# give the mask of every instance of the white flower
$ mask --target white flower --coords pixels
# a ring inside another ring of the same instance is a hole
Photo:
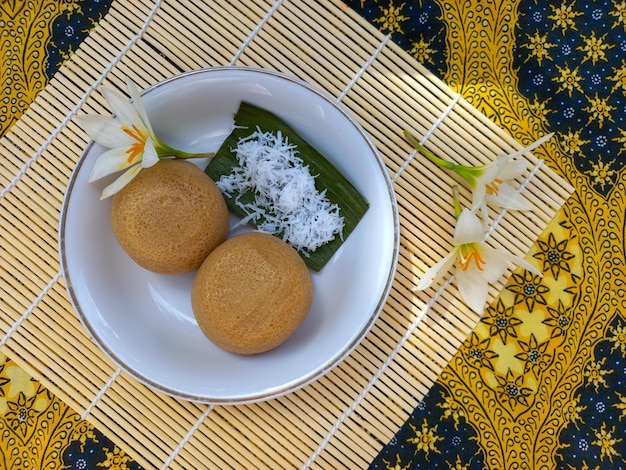
[[[487,202],[502,208],[518,210],[530,210],[532,206],[511,183],[517,178],[523,174],[526,169],[526,161],[518,157],[534,149],[553,136],[553,133],[546,135],[529,146],[511,154],[498,156],[494,162],[479,166],[473,166],[459,165],[439,158],[423,147],[419,141],[405,130],[405,135],[409,141],[423,155],[435,163],[455,173],[465,181],[472,190],[472,210],[485,207]]]
[[[511,262],[538,275],[542,275],[535,267],[522,259],[505,251],[493,249],[483,244],[484,235],[483,224],[475,213],[465,208],[458,217],[453,241],[454,247],[450,253],[432,267],[424,274],[414,290],[422,290],[441,279],[454,265],[457,287],[462,298],[470,308],[478,313],[482,313],[487,299],[489,283],[497,281],[504,273],[508,267],[508,263]]]
[[[139,172],[143,168],[147,168],[156,164],[161,157],[171,156],[181,158],[205,157],[213,154],[192,154],[174,149],[158,139],[152,128],[138,89],[133,80],[127,79],[127,84],[131,101],[108,87],[102,87],[102,92],[106,100],[114,112],[114,116],[87,115],[77,116],[77,121],[83,129],[95,142],[109,149],[98,157],[90,174],[89,181],[92,182],[122,170],[127,170],[103,190],[101,199],[108,198],[128,184]]]
[[[482,168],[482,174],[476,180],[475,184],[470,186],[473,194],[472,203],[472,211],[482,206],[486,203],[490,203],[498,207],[517,210],[532,210],[532,206],[510,182],[523,174],[526,169],[526,161],[512,158],[508,155],[496,157],[496,161]]]

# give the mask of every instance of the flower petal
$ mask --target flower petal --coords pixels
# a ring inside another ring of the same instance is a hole
[[[457,287],[462,298],[471,309],[480,314],[483,313],[484,307],[488,294],[488,282],[481,276],[479,271],[474,268],[465,270],[457,269],[455,274],[456,276]]]
[[[456,224],[454,236],[454,245],[459,246],[465,244],[482,242],[484,237],[484,232],[483,225],[478,216],[473,212],[465,208],[459,217]]]
[[[99,144],[105,147],[110,148],[121,146],[131,146],[133,139],[121,130],[121,122],[116,118],[97,115],[81,115],[75,117],[76,121],[84,131],[88,134],[90,138],[94,140]]]
[[[512,159],[511,157],[507,156],[498,156],[498,169],[497,178],[498,178],[504,181],[511,180],[515,179],[522,175],[527,169],[527,161],[523,159],[519,158]]]
[[[486,198],[488,202],[503,208],[515,210],[531,210],[532,206],[528,200],[524,198],[520,192],[516,190],[513,186],[507,183],[503,183],[499,186],[497,195],[487,195]]]
[[[528,146],[513,153],[509,155],[510,158],[514,158],[523,154],[529,152],[533,150],[551,138],[554,134],[554,132],[551,133],[546,135],[542,137]]]
[[[508,257],[508,253],[501,250],[497,250],[483,245],[480,250],[482,259],[485,261],[481,275],[487,282],[493,283],[499,280],[508,268],[510,259]]]
[[[486,186],[483,184],[481,184],[476,186],[472,193],[472,211],[476,211],[480,206],[484,204],[486,196]]]
[[[521,258],[517,256],[507,252],[499,251],[498,253],[501,257],[514,264],[530,272],[540,276],[544,275],[533,265]]]
[[[495,282],[500,279],[500,278],[508,268],[509,263],[519,266],[537,275],[542,276],[542,273],[534,266],[523,259],[506,251],[493,249],[484,245],[480,253],[485,263],[482,273],[483,278],[489,282]]]
[[[89,182],[92,182],[119,171],[123,170],[137,162],[128,162],[128,155],[126,152],[127,148],[123,147],[117,147],[101,154],[96,160],[89,176]]]
[[[420,279],[418,283],[414,288],[414,290],[422,290],[429,286],[432,282],[437,282],[442,276],[448,272],[456,260],[457,256],[457,250],[455,249],[447,255],[429,269],[424,274]]]
[[[142,129],[144,127],[141,121],[141,117],[136,109],[128,100],[128,99],[110,88],[102,86],[102,94],[113,110],[113,111],[122,124],[130,127],[141,124]]]
[[[141,169],[141,165],[137,164],[130,168],[119,177],[112,183],[105,188],[100,198],[101,200],[110,197],[122,189],[134,178],[135,178]]]
[[[151,138],[148,138],[146,141],[141,162],[141,166],[144,168],[150,167],[156,164],[159,160],[159,156],[156,150],[153,142]]]
[[[127,77],[126,82],[133,105],[138,114],[143,122],[145,126],[149,131],[152,136],[154,133],[149,120],[148,115],[143,104],[140,92],[135,83],[131,79]]]
[[[493,163],[482,167],[482,171],[480,176],[472,187],[472,210],[475,211],[482,205],[485,199],[487,192],[486,186],[492,183],[496,178],[498,174],[498,167],[496,163]]]

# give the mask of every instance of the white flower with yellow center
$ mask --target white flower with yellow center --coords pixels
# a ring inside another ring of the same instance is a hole
[[[485,165],[475,166],[460,165],[438,158],[429,151],[414,137],[406,130],[405,135],[410,143],[423,155],[440,166],[455,173],[466,182],[472,191],[472,211],[480,208],[485,209],[487,203],[506,209],[521,210],[530,210],[532,206],[511,183],[525,172],[527,164],[525,160],[520,158],[523,154],[531,151],[552,137],[553,133],[546,135],[529,146],[511,154],[497,156],[496,161]]]
[[[504,273],[508,267],[510,262],[539,275],[541,274],[536,268],[524,260],[510,253],[485,246],[483,242],[485,234],[482,223],[475,213],[466,208],[458,215],[456,224],[452,251],[427,271],[421,278],[414,290],[422,290],[441,279],[454,265],[457,288],[462,298],[470,308],[478,313],[482,313],[487,299],[489,284],[497,281]]]
[[[147,168],[156,164],[160,158],[169,156],[179,158],[209,157],[213,154],[192,154],[175,149],[162,142],[155,134],[152,128],[138,89],[133,80],[127,79],[127,84],[131,100],[109,88],[102,86],[102,94],[114,112],[114,116],[88,115],[77,116],[78,123],[89,136],[97,143],[109,149],[98,157],[90,174],[89,181],[92,182],[122,170],[127,170],[103,190],[101,199],[108,198],[126,186],[139,172],[143,168]]]

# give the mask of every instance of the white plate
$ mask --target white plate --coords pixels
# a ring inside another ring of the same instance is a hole
[[[103,351],[124,370],[148,386],[178,398],[211,403],[245,403],[276,397],[295,390],[322,376],[349,354],[372,327],[388,295],[396,267],[399,242],[399,223],[394,193],[384,165],[375,147],[359,124],[331,97],[300,80],[269,70],[244,67],[221,67],[194,71],[171,78],[148,89],[142,97],[155,131],[168,145],[192,152],[215,151],[232,129],[234,115],[243,99],[280,116],[342,171],[370,203],[370,208],[349,238],[320,273],[313,273],[314,301],[306,320],[289,340],[272,351],[254,356],[239,356],[221,350],[203,336],[193,316],[190,300],[190,288],[194,273],[177,276],[159,275],[146,271],[131,261],[115,240],[109,222],[110,201],[99,201],[102,189],[109,181],[88,184],[87,179],[95,158],[105,150],[92,142],[81,157],[71,178],[61,214],[59,243],[63,273],[72,302],[83,324]]]

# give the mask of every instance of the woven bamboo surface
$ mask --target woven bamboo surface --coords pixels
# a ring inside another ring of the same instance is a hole
[[[450,250],[454,223],[449,176],[414,154],[401,132],[408,128],[442,158],[474,164],[490,162],[495,155],[519,149],[519,145],[454,93],[397,46],[339,1],[306,2],[302,0],[198,2],[185,0],[165,2],[117,2],[87,40],[55,76],[30,109],[0,142],[0,240],[0,308],[0,329],[2,350],[90,421],[146,468],[364,468],[399,428],[479,319],[459,300],[455,286],[444,283],[419,293],[411,291],[421,274]],[[317,382],[284,397],[250,405],[218,406],[186,402],[155,392],[120,371],[89,338],[71,306],[60,271],[58,248],[59,215],[66,185],[88,139],[71,118],[81,113],[110,113],[97,87],[104,83],[123,89],[126,75],[143,88],[183,71],[222,65],[255,66],[278,70],[299,77],[335,96],[364,127],[378,147],[395,186],[401,220],[401,245],[397,271],[389,299],[372,331],[347,359]],[[535,211],[491,213],[496,225],[487,243],[523,257],[573,189],[531,155],[526,155],[529,162],[527,178],[520,182]],[[506,281],[506,276],[489,291],[492,300]]]

